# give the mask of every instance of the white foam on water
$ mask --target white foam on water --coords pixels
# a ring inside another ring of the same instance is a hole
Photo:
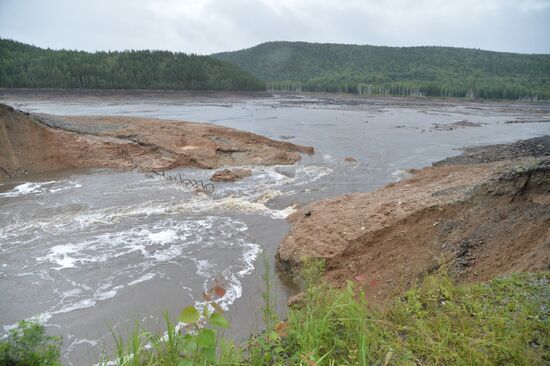
[[[332,162],[336,159],[335,158],[329,154],[325,153],[322,156],[325,161]]]
[[[288,216],[291,209],[287,208],[281,210],[271,209],[267,207],[264,203],[251,201],[240,197],[229,196],[218,200],[205,200],[204,203],[209,205],[210,210],[218,210],[235,211],[250,214],[259,214],[276,219],[284,219]]]
[[[198,213],[216,213],[221,210],[251,214],[258,214],[277,219],[284,219],[293,212],[293,208],[274,209],[266,206],[269,201],[278,196],[297,192],[295,190],[285,192],[282,187],[286,185],[301,186],[311,183],[331,173],[332,169],[326,167],[297,165],[289,166],[253,167],[253,180],[245,183],[241,182],[218,187],[214,196],[198,195],[180,200],[160,201],[145,201],[135,205],[117,206],[98,209],[90,209],[82,212],[58,213],[51,216],[33,220],[21,220],[15,223],[9,224],[0,229],[0,237],[3,243],[20,239],[30,232],[58,234],[115,225],[127,219],[141,217],[149,217],[159,215],[170,215],[189,212]],[[65,266],[71,265],[68,258]],[[152,234],[160,235],[159,240],[164,235],[172,234]],[[69,181],[68,185],[74,184]]]
[[[399,182],[400,181],[408,178],[412,176],[413,175],[409,172],[405,170],[401,169],[397,169],[391,173],[392,180],[395,182]]]
[[[195,264],[197,268],[196,273],[200,276],[205,277],[209,277],[211,274],[209,270],[212,268],[211,264],[206,260],[197,260],[196,259]]]
[[[252,167],[253,177],[233,183],[216,185],[216,191],[210,195],[198,195],[182,194],[180,184],[155,181],[141,189],[139,184],[128,185],[132,195],[139,197],[156,197],[145,201],[136,200],[120,204],[117,198],[114,205],[93,208],[80,205],[77,210],[60,208],[52,211],[51,215],[11,218],[0,230],[0,249],[10,251],[25,246],[39,250],[34,257],[39,269],[47,272],[48,281],[58,287],[54,289],[57,303],[34,316],[47,323],[52,317],[93,308],[102,302],[108,302],[127,292],[129,287],[158,278],[172,280],[179,267],[188,266],[190,261],[195,264],[194,276],[179,283],[182,290],[192,296],[196,296],[197,284],[207,290],[215,279],[220,279],[227,292],[218,302],[227,310],[243,293],[243,279],[252,273],[261,247],[247,239],[247,225],[231,217],[235,213],[257,215],[282,220],[295,211],[294,206],[274,208],[268,205],[274,198],[286,195],[292,186],[310,183],[333,171],[329,168],[312,166],[295,166]],[[39,200],[42,194],[76,194],[70,190],[83,188],[81,184],[71,181],[21,184],[0,196],[5,197],[34,194],[30,199]],[[149,195],[150,190],[156,188],[164,190],[161,195]],[[122,194],[128,194],[124,183],[118,188]],[[87,187],[85,193],[93,199],[94,191]],[[96,273],[103,268],[108,269],[101,276]],[[87,341],[75,340],[72,345],[81,344]],[[170,272],[163,272],[164,266],[170,266]],[[112,192],[106,192],[106,202]],[[17,246],[8,245],[17,241]]]
[[[296,176],[296,180],[293,185],[296,186],[301,186],[309,184],[316,181],[325,176],[332,173],[333,171],[332,169],[327,167],[311,166],[301,166],[297,169]]]
[[[46,189],[43,187],[56,183],[56,181],[50,181],[48,182],[28,182],[18,185],[8,192],[0,193],[0,197],[17,197],[34,193],[43,193]]]
[[[62,295],[63,298],[70,297],[75,297],[81,294],[82,292],[83,291],[79,288],[73,288],[73,289],[66,291],[63,292]]]
[[[149,233],[148,236],[151,241],[151,242],[155,243],[164,244],[172,242],[178,239],[178,237],[177,233],[173,230],[168,229],[170,230],[166,230],[154,233]]]
[[[81,188],[82,186],[81,184],[74,182],[70,181],[72,182],[68,182],[68,183],[58,187],[49,189],[49,193],[57,193],[63,191],[77,188]]]
[[[147,273],[134,280],[130,281],[128,284],[128,286],[133,286],[139,283],[145,282],[152,279],[156,277],[155,273]]]
[[[59,266],[54,269],[59,270],[67,268],[75,268],[76,259],[68,255],[78,252],[79,248],[72,244],[66,244],[62,245],[57,245],[51,248],[49,253],[44,257],[39,257],[35,259],[38,261],[47,260],[58,265]]]
[[[126,285],[131,286],[154,278],[156,273],[146,272],[154,263],[158,264],[188,257],[191,252],[187,251],[186,247],[201,248],[214,247],[223,253],[224,248],[231,248],[231,255],[237,255],[228,266],[226,262],[214,264],[205,258],[195,258],[200,252],[188,258],[195,261],[198,275],[204,278],[205,287],[216,275],[222,274],[228,291],[221,301],[228,308],[242,293],[241,279],[254,269],[254,261],[261,250],[257,244],[248,243],[242,235],[248,229],[244,223],[227,217],[209,216],[201,219],[182,221],[172,219],[164,220],[152,225],[140,225],[127,230],[102,234],[77,243],[63,244],[52,246],[46,255],[35,258],[38,263],[52,263],[55,270],[72,270],[96,262],[109,262],[121,256],[131,253],[139,253],[142,259],[138,262],[143,274],[136,279],[132,277],[135,272],[135,266],[118,270],[113,276],[122,276],[126,278],[126,284],[113,285],[109,280],[100,285],[90,286],[70,280],[70,273],[67,280],[73,287],[61,293],[62,301],[47,312],[52,316],[96,306],[98,302],[114,298]],[[212,237],[212,231],[215,227],[219,232]]]

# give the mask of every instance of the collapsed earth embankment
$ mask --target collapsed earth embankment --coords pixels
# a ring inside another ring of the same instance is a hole
[[[95,117],[35,115],[18,111],[9,106],[0,104],[0,179],[26,173],[35,173],[61,169],[82,168],[99,168],[104,167],[130,169],[139,169],[144,171],[159,170],[166,170],[178,167],[215,168],[225,165],[258,164],[266,165],[281,164],[292,164],[300,159],[300,153],[313,153],[313,148],[274,140],[255,134],[224,127],[208,124],[129,117]]]
[[[448,159],[421,170],[408,179],[369,193],[356,193],[317,202],[302,208],[289,218],[293,227],[278,249],[277,258],[279,268],[297,278],[304,258],[323,259],[326,264],[325,279],[339,286],[352,279],[362,283],[369,296],[383,298],[406,287],[419,276],[444,266],[461,281],[484,281],[502,273],[548,269],[550,264],[550,135],[506,145],[498,145],[468,150],[460,156]]]

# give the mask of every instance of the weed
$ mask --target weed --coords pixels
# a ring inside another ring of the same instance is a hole
[[[172,321],[168,313],[164,312],[164,318],[166,325],[166,332],[162,335],[156,335],[141,329],[137,323],[129,337],[128,341],[124,342],[121,336],[114,335],[116,347],[116,365],[123,366],[153,365],[157,366],[168,365],[186,366],[195,365],[231,364],[242,357],[237,349],[230,344],[218,339],[216,328],[226,328],[230,325],[223,315],[223,310],[216,301],[216,297],[224,297],[225,289],[218,284],[202,295],[206,303],[200,312],[195,306],[188,306],[181,311],[177,324]]]
[[[550,273],[545,272],[536,274],[518,274],[501,277],[484,284],[458,286],[444,274],[437,274],[426,278],[420,285],[413,288],[381,310],[369,305],[364,295],[350,283],[346,289],[334,289],[327,286],[313,287],[302,307],[290,310],[284,337],[276,343],[282,345],[286,365],[369,365],[373,364],[394,365],[422,364],[427,365],[499,365],[503,364],[526,365],[541,365],[550,363],[550,289],[548,285]]]
[[[35,322],[27,321],[20,321],[16,327],[10,330],[6,339],[0,342],[0,366],[53,366],[60,365],[59,359],[60,357],[60,349],[62,342],[60,337],[46,335],[44,326]]]

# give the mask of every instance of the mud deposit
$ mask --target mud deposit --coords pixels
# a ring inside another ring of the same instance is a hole
[[[166,309],[174,316],[186,305],[200,301],[200,292],[216,279],[223,281],[229,290],[223,300],[233,324],[229,334],[240,340],[260,325],[259,309],[263,250],[272,266],[276,250],[289,229],[286,219],[296,208],[314,201],[351,193],[371,191],[409,176],[408,168],[421,168],[439,160],[460,154],[460,148],[513,141],[549,134],[550,106],[537,104],[474,103],[421,99],[368,99],[328,96],[255,94],[251,95],[162,93],[27,92],[6,93],[0,92],[0,102],[28,112],[75,116],[119,116],[207,122],[315,148],[315,155],[305,155],[296,164],[263,166],[227,163],[221,169],[250,168],[252,175],[235,182],[216,182],[214,191],[206,194],[156,175],[110,169],[50,172],[39,175],[22,175],[0,183],[0,322],[4,331],[21,319],[36,318],[44,322],[49,332],[64,335],[64,362],[75,365],[95,363],[102,349],[111,346],[110,326],[117,332],[126,330],[137,320],[154,329],[162,329],[161,312]],[[178,168],[167,173],[207,182],[215,169]],[[292,290],[278,281],[276,291],[282,310]]]
[[[301,260],[306,257],[323,259],[327,264],[326,280],[342,287],[348,280],[360,282],[370,298],[382,301],[406,288],[410,283],[443,266],[458,279],[469,281],[485,281],[503,273],[544,270],[550,268],[550,135],[505,145],[499,145],[470,149],[461,156],[447,159],[415,173],[413,177],[369,193],[358,193],[325,200],[307,206],[290,216],[292,228],[277,252],[278,266],[298,278]]]

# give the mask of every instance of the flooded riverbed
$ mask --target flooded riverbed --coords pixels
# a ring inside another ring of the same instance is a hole
[[[253,175],[235,183],[216,183],[212,195],[194,194],[192,189],[155,175],[107,170],[68,172],[21,178],[0,183],[0,323],[5,331],[20,319],[35,318],[45,323],[49,332],[64,335],[64,362],[77,365],[95,363],[104,346],[109,349],[111,328],[117,332],[131,327],[136,319],[152,328],[161,329],[161,312],[166,309],[174,316],[186,305],[200,301],[200,293],[218,279],[229,289],[222,300],[233,326],[228,333],[239,340],[260,326],[262,250],[271,266],[278,244],[289,229],[285,219],[297,206],[327,197],[359,191],[369,191],[407,176],[407,168],[419,168],[460,152],[461,147],[508,142],[550,133],[550,106],[531,104],[437,102],[313,96],[309,95],[221,96],[189,97],[169,94],[158,97],[106,95],[91,97],[0,96],[0,101],[29,112],[76,115],[117,115],[150,117],[214,123],[314,147],[317,153],[292,166],[251,167]],[[179,168],[169,173],[207,181],[213,171]],[[281,310],[292,289],[278,281],[276,291]]]

